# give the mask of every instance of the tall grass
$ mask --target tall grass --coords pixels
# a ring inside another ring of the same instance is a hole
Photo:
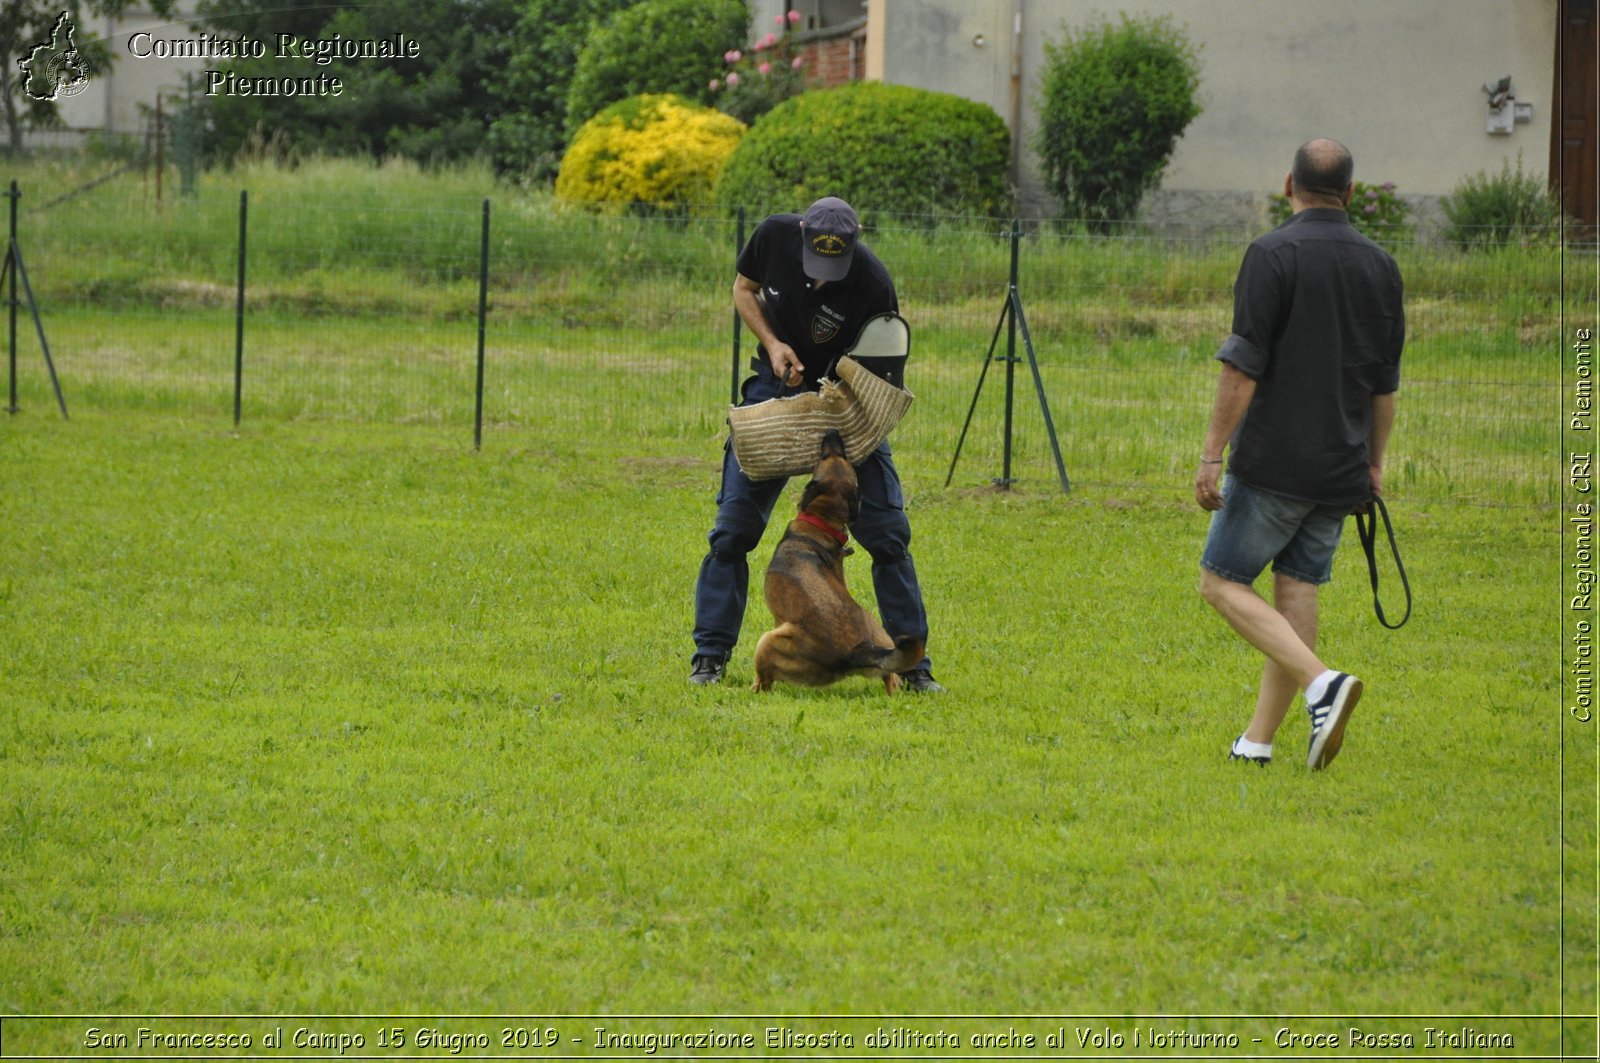
[[[491,202],[485,414],[491,424],[710,443],[721,428],[721,409],[753,348],[747,335],[735,360],[729,291],[739,239],[738,222],[593,215],[495,182],[486,170],[317,160],[292,169],[255,165],[205,174],[197,197],[152,199],[150,185],[127,175],[50,206],[45,195],[82,184],[83,173],[24,172],[23,248],[52,332],[70,400],[225,411],[231,407],[240,192],[249,191],[244,398],[246,415],[467,424],[475,402],[476,314],[484,200]],[[1230,325],[1231,287],[1244,239],[1140,233],[1108,239],[1030,226],[1020,245],[1018,285],[1047,394],[1076,481],[1091,485],[1162,484],[1190,463],[1216,370],[1209,359]],[[1538,246],[1472,254],[1416,243],[1395,250],[1407,281],[1409,331],[1395,459],[1406,489],[1433,497],[1551,502],[1555,488],[1542,463],[1557,445],[1556,382],[1547,362],[1566,316],[1593,315],[1593,288],[1563,271],[1593,271],[1593,259]],[[919,404],[897,439],[952,456],[1003,304],[1010,273],[1009,226],[971,220],[886,218],[869,240],[892,269],[914,334],[911,385]],[[1001,448],[997,384],[978,405],[965,470],[991,476]],[[1016,430],[1023,469],[1050,478],[1037,403],[1025,370]],[[46,394],[41,361],[24,352],[22,389],[32,403]]]
[[[263,281],[296,280],[313,271],[371,271],[365,281],[444,282],[477,277],[480,206],[488,198],[494,208],[492,266],[509,287],[550,262],[578,264],[608,292],[618,280],[680,273],[687,288],[727,279],[737,247],[733,220],[684,220],[595,214],[565,206],[542,193],[500,185],[485,168],[470,166],[423,170],[401,159],[377,166],[354,160],[319,160],[292,168],[260,164],[207,172],[197,196],[153,198],[151,181],[130,175],[73,196],[90,172],[64,163],[12,164],[12,175],[23,185],[22,240],[50,292],[67,298],[87,280],[112,272],[95,292],[98,298],[117,291],[117,276],[206,275],[230,284],[237,263],[239,192],[249,192],[253,209],[251,272]],[[1030,226],[1021,262],[1023,286],[1059,299],[1087,289],[1144,304],[1212,303],[1232,285],[1242,241],[1169,233],[1100,239]],[[1007,225],[950,218],[894,217],[868,236],[901,284],[912,283],[943,299],[1003,294],[1008,272]],[[1510,246],[1485,254],[1457,254],[1432,245],[1405,245],[1398,252],[1412,295],[1458,299],[1586,297],[1562,286],[1558,250]],[[357,310],[359,284],[346,288]]]

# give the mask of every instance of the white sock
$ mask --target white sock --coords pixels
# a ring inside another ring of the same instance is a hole
[[[1242,757],[1271,758],[1273,748],[1271,744],[1261,744],[1248,740],[1242,735],[1233,743],[1232,752]]]
[[[1308,706],[1317,703],[1325,694],[1328,686],[1340,673],[1335,670],[1330,669],[1325,671],[1313,680],[1306,689],[1305,698]]]

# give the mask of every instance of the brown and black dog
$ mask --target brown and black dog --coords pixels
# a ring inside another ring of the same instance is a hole
[[[879,677],[890,695],[900,686],[899,673],[914,667],[923,655],[923,641],[909,635],[891,639],[879,621],[852,598],[846,586],[843,561],[848,554],[848,527],[859,513],[860,501],[856,472],[846,458],[843,440],[837,431],[829,431],[822,440],[820,460],[801,498],[798,515],[779,542],[765,577],[765,599],[778,625],[761,637],[755,650],[755,691],[767,691],[777,681],[820,687],[852,674]]]

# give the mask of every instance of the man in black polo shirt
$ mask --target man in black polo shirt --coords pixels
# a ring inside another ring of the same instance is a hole
[[[1351,674],[1327,668],[1315,653],[1318,588],[1331,578],[1332,560],[1346,516],[1380,493],[1385,448],[1393,421],[1404,330],[1402,280],[1392,256],[1353,229],[1346,213],[1353,187],[1351,154],[1335,140],[1316,139],[1299,148],[1284,186],[1295,213],[1282,226],[1250,244],[1236,282],[1232,333],[1217,352],[1222,371],[1195,481],[1196,501],[1213,515],[1202,559],[1201,594],[1237,631],[1267,657],[1254,714],[1229,758],[1269,763],[1273,738],[1297,692],[1304,691],[1311,727],[1307,766],[1319,770],[1336,757],[1364,684]],[[1275,571],[1270,605],[1251,586],[1270,561]],[[1227,476],[1218,487],[1225,446],[1228,451]]]
[[[898,310],[897,294],[887,271],[872,251],[858,241],[859,223],[854,210],[840,198],[826,197],[813,204],[804,215],[775,214],[760,224],[738,258],[733,296],[737,313],[759,340],[756,374],[743,384],[741,404],[748,405],[804,390],[817,390],[831,365],[852,346],[869,317]],[[719,682],[742,627],[749,582],[747,554],[759,543],[786,478],[754,482],[743,473],[728,445],[725,450],[717,513],[696,584],[691,681],[702,685]],[[887,441],[856,467],[862,507],[850,531],[872,558],[872,578],[882,621],[889,633],[927,639],[928,625],[909,545],[911,534],[899,479]],[[917,692],[941,692],[927,657],[902,677],[905,688]]]

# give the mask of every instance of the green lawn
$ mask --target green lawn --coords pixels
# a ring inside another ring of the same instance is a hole
[[[1304,715],[1291,716],[1270,770],[1229,765],[1224,753],[1248,718],[1260,662],[1194,592],[1205,519],[1188,495],[1243,238],[1090,240],[1035,230],[1023,249],[1021,290],[1073,492],[1058,492],[1030,372],[1016,377],[1015,490],[1001,492],[1003,363],[992,364],[951,486],[944,485],[1005,293],[1007,250],[990,225],[874,232],[913,327],[912,411],[895,435],[944,697],[887,699],[868,681],[753,695],[749,654],[768,617],[757,590],[727,684],[707,691],[687,684],[692,587],[711,518],[730,375],[732,224],[587,217],[469,170],[437,174],[315,160],[294,171],[251,168],[205,175],[198,200],[156,204],[131,176],[52,206],[49,197],[94,175],[45,165],[24,169],[23,244],[73,419],[59,420],[28,321],[19,348],[20,414],[0,419],[0,1047],[6,1056],[182,1054],[134,1034],[143,1014],[331,1015],[275,1050],[250,1026],[261,1054],[606,1054],[592,1030],[754,1032],[747,1054],[819,1055],[818,1044],[765,1043],[757,1016],[834,1016],[858,1055],[931,1046],[868,1041],[878,1029],[988,1036],[1035,1036],[1034,1053],[1127,1055],[1169,1029],[1241,1037],[1229,1054],[1429,1054],[1425,1027],[1514,1037],[1515,1045],[1441,1044],[1445,1053],[1594,1054],[1596,990],[1596,737],[1566,714],[1561,537],[1566,330],[1594,316],[1594,258],[1529,247],[1482,255],[1404,247],[1410,333],[1386,490],[1418,601],[1402,632],[1379,628],[1353,532],[1322,602],[1325,657],[1369,684],[1341,757],[1325,774],[1303,770]],[[483,196],[495,199],[482,451],[472,449],[477,242]],[[232,428],[238,189],[252,191],[243,424]],[[432,1041],[419,1015],[524,1016],[438,1024],[466,1040]],[[613,1054],[707,1054],[657,1042],[609,1046]],[[866,557],[849,574],[871,605]]]
[[[940,455],[902,457],[934,636],[929,646],[948,697],[886,699],[871,682],[753,695],[748,654],[767,617],[757,599],[726,685],[705,691],[686,684],[691,588],[711,512],[716,437],[651,448],[503,429],[474,454],[452,430],[262,422],[234,435],[211,418],[85,413],[65,424],[41,411],[0,422],[0,519],[9,560],[0,581],[0,770],[6,779],[0,852],[0,1013],[1320,1014],[1554,1015],[1593,1000],[1593,789],[1582,744],[1569,750],[1567,821],[1562,823],[1561,692],[1550,662],[1558,605],[1552,511],[1394,503],[1418,607],[1398,634],[1376,626],[1353,534],[1325,599],[1326,655],[1370,684],[1339,762],[1317,775],[1296,763],[1306,727],[1292,717],[1270,770],[1227,764],[1224,751],[1247,717],[1258,662],[1193,593],[1204,520],[1181,481],[1151,492],[943,489]],[[82,1030],[12,1024],[10,1043],[66,1052]],[[1543,1022],[1519,1041],[1552,1051],[1560,1024]],[[864,556],[849,574],[870,603]]]

